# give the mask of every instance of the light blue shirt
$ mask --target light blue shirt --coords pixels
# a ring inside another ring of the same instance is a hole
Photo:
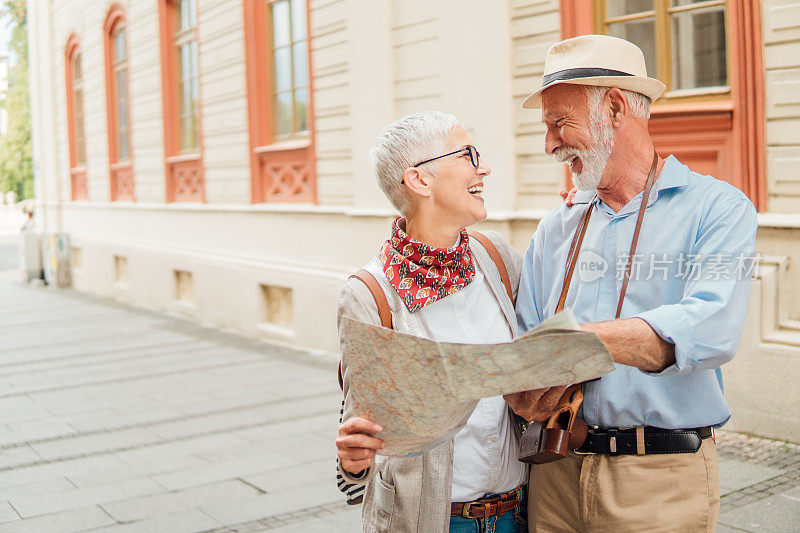
[[[750,200],[740,191],[724,181],[697,174],[670,155],[652,189],[633,262],[631,277],[620,318],[638,317],[646,321],[660,337],[675,345],[675,364],[655,374],[617,363],[614,371],[584,386],[583,419],[590,425],[619,428],[646,425],[673,429],[725,424],[731,413],[725,399],[720,366],[733,358],[741,338],[748,304],[750,280],[758,262],[755,256],[756,212]],[[621,280],[643,194],[637,195],[617,213],[594,196],[593,190],[578,193],[572,208],[562,204],[543,218],[531,241],[524,260],[516,309],[521,334],[554,314],[563,283],[567,255],[575,229],[588,206],[594,208],[565,304],[581,323],[614,320],[621,286]]]

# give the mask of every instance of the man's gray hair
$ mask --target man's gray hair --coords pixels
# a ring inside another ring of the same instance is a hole
[[[442,155],[447,147],[448,135],[453,128],[461,125],[460,121],[453,115],[437,111],[428,111],[408,115],[393,122],[382,131],[370,152],[371,164],[381,190],[401,214],[405,214],[409,201],[405,186],[401,183],[405,169],[422,161]],[[437,161],[426,164],[428,172],[436,172],[438,165]]]
[[[650,98],[640,93],[623,89],[619,89],[626,98],[632,115],[637,118],[641,118],[650,119],[650,106],[651,102]],[[594,109],[599,106],[602,99],[606,93],[611,87],[599,86],[588,86],[587,84],[586,88],[588,99],[590,109]]]

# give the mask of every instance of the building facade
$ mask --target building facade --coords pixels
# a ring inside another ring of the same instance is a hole
[[[661,154],[673,154],[696,170],[727,180],[747,193],[759,210],[758,252],[763,256],[753,284],[747,331],[737,358],[725,368],[728,396],[735,413],[731,428],[800,442],[800,392],[788,383],[800,376],[800,297],[800,224],[800,3],[796,0],[604,0],[440,0],[150,0],[146,1],[28,0],[36,193],[44,229],[69,234],[73,287],[254,336],[331,353],[336,352],[335,308],[338,289],[347,276],[371,257],[387,234],[393,213],[371,176],[367,153],[378,132],[393,119],[414,111],[437,109],[457,114],[493,169],[485,195],[490,217],[482,227],[501,230],[522,253],[542,216],[558,203],[568,178],[564,168],[543,152],[544,131],[538,111],[520,109],[521,100],[540,83],[546,49],[561,37],[604,32],[632,40],[643,48],[651,71],[670,87],[666,97],[653,106],[652,132]]]

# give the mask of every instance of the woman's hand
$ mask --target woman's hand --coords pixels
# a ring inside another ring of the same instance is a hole
[[[385,447],[384,441],[372,435],[383,430],[380,425],[364,418],[354,417],[341,424],[339,428],[339,435],[336,441],[339,461],[343,469],[349,473],[357,475],[370,466],[377,451]]]
[[[553,387],[526,391],[504,395],[505,400],[515,413],[529,421],[545,422],[552,415],[556,408],[561,397],[566,389],[566,386]]]
[[[574,198],[578,191],[578,188],[573,188],[568,192],[565,190],[560,191],[560,195],[564,201],[567,206],[572,206]]]

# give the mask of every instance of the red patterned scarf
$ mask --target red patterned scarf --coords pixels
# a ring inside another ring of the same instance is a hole
[[[384,245],[381,252],[381,259],[386,277],[396,290],[410,312],[416,312],[425,306],[454,293],[465,287],[475,278],[475,268],[469,249],[469,238],[465,229],[461,231],[460,240],[457,246],[451,249],[434,248],[411,238],[398,226],[399,217],[392,223],[392,236]]]

